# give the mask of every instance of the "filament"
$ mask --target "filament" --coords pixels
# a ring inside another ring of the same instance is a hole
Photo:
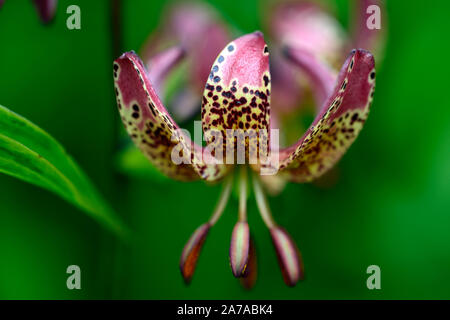
[[[253,184],[257,205],[260,212],[262,218],[267,227],[270,229],[276,226],[276,222],[274,220],[272,215],[264,192],[259,179],[256,175],[253,175]]]
[[[247,167],[243,165],[241,165],[239,176],[239,221],[246,221],[247,219],[247,171]]]
[[[220,195],[219,200],[211,217],[209,221],[210,225],[213,226],[218,220],[221,216],[224,210],[229,198],[231,191],[233,180],[233,175],[231,174],[225,179],[224,183],[223,188]]]

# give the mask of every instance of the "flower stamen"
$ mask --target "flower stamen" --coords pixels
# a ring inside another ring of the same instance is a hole
[[[248,177],[247,176],[247,168],[245,165],[241,165],[240,171],[239,184],[239,221],[243,222],[247,220],[247,201],[248,195],[247,188],[248,190],[247,181]]]
[[[289,286],[295,286],[299,279],[303,279],[303,266],[300,253],[294,241],[284,229],[276,224],[271,213],[270,209],[259,179],[256,175],[253,175],[253,183],[257,205],[260,211],[263,220],[269,229],[276,252],[279,263],[285,283]]]
[[[255,194],[256,202],[262,218],[264,222],[269,229],[271,229],[277,226],[277,225],[272,215],[266,198],[263,189],[259,180],[254,174],[253,177],[253,186]]]
[[[233,179],[232,175],[229,175],[224,182],[223,188],[219,198],[219,200],[213,213],[209,221],[203,224],[195,230],[187,242],[183,249],[180,261],[180,270],[185,281],[188,284],[191,280],[195,270],[199,255],[210,229],[218,220],[222,214],[228,201],[233,183]]]
[[[247,265],[249,261],[250,245],[250,233],[247,221],[247,198],[248,194],[247,189],[247,181],[248,177],[247,172],[247,166],[242,165],[240,168],[239,177],[239,215],[238,220],[232,232],[229,256],[230,254],[230,262],[232,271],[235,277],[243,277],[246,273]]]
[[[221,216],[224,211],[226,205],[230,196],[233,183],[233,176],[231,173],[225,180],[223,184],[223,188],[220,195],[219,200],[211,217],[208,222],[211,226],[215,225],[215,224]]]

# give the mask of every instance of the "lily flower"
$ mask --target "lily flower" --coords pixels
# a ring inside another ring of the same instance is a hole
[[[44,24],[48,24],[54,17],[56,10],[57,4],[57,0],[33,0],[33,2],[35,6],[39,16],[41,20]],[[0,8],[1,8],[5,1],[6,0],[0,0]]]
[[[300,130],[306,129],[299,122],[295,127],[288,123],[295,116],[303,117],[308,113],[310,102],[309,95],[311,91],[316,106],[320,107],[334,84],[341,62],[351,48],[360,48],[375,52],[380,61],[386,25],[385,12],[382,11],[383,28],[379,30],[369,30],[366,24],[368,7],[375,5],[383,9],[383,0],[369,0],[353,1],[352,11],[350,17],[352,31],[347,33],[325,5],[309,1],[298,1],[283,1],[267,8],[265,25],[270,31],[271,40],[272,104],[272,126],[277,127],[282,124],[283,130],[280,134],[282,141],[292,142]],[[177,120],[183,121],[192,117],[200,108],[199,96],[209,72],[209,68],[217,53],[230,39],[231,28],[222,22],[219,13],[205,3],[188,1],[170,7],[159,30],[150,36],[142,52],[157,93],[162,93],[167,75],[185,59],[188,60],[187,80],[177,91],[169,102],[169,109]],[[298,49],[295,53],[296,57],[285,58],[284,50],[285,46]],[[282,190],[284,183],[280,180],[279,187],[271,193],[277,194]],[[164,74],[158,73],[161,65],[166,66]],[[161,64],[161,59],[166,59],[167,64]],[[154,68],[157,75],[152,77]],[[173,56],[178,50],[178,57]]]
[[[232,232],[230,250],[230,262],[233,275],[243,279],[243,284],[249,286],[253,285],[256,269],[255,252],[247,219],[247,200],[249,191],[253,190],[260,214],[270,233],[285,283],[293,287],[304,275],[302,259],[296,244],[286,230],[277,224],[272,215],[263,187],[262,170],[267,169],[288,180],[295,182],[309,182],[321,176],[337,162],[357,137],[367,117],[374,90],[375,81],[374,58],[369,52],[361,49],[352,50],[343,64],[332,88],[324,100],[314,121],[298,142],[286,148],[278,148],[273,142],[275,135],[269,130],[271,125],[271,73],[269,69],[269,50],[261,32],[255,32],[240,37],[226,45],[212,64],[202,97],[202,127],[207,143],[205,147],[192,141],[185,132],[181,131],[162,103],[143,62],[133,51],[125,53],[114,61],[114,78],[117,104],[125,128],[132,139],[153,165],[166,175],[176,180],[187,181],[202,179],[209,182],[218,181],[224,185],[216,207],[210,219],[195,230],[183,249],[180,261],[180,269],[183,277],[187,283],[191,281],[203,245],[209,232],[219,219],[228,203],[233,185],[233,172],[237,173],[238,179],[239,209],[238,220]],[[222,163],[218,155],[222,146],[226,153],[238,154],[241,146],[238,139],[229,139],[229,130],[248,135],[248,139],[242,140],[245,152],[244,162]],[[269,149],[269,161],[263,157],[253,157],[261,149]],[[296,48],[285,48],[286,55],[296,57]],[[184,159],[180,162],[174,162],[173,157],[174,151]],[[226,146],[218,144],[220,136],[227,141]],[[258,133],[255,137],[250,135],[251,130]],[[210,135],[211,130],[220,135]]]

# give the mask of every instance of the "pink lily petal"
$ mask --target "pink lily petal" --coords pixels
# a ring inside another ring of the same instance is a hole
[[[225,28],[219,21],[217,12],[211,7],[204,4],[194,2],[181,5],[174,6],[171,15],[169,19],[173,32],[187,50],[192,59],[192,80],[198,91],[202,89],[204,84],[208,77],[211,66],[216,57],[218,52],[229,42],[229,37]]]
[[[183,249],[180,261],[180,270],[184,279],[186,283],[190,283],[195,270],[199,255],[208,234],[211,226],[209,223],[205,223],[196,229],[194,233],[191,236]]]
[[[271,29],[274,37],[280,44],[308,51],[333,65],[336,58],[336,52],[340,52],[344,49],[346,40],[345,33],[339,23],[330,15],[315,3],[307,2],[296,2],[292,3],[285,3],[277,6],[273,15]]]
[[[336,76],[335,72],[324,63],[318,60],[316,56],[307,50],[299,48],[291,48],[293,49],[286,48],[284,51],[288,58],[307,75],[313,88],[313,93],[315,97],[317,109],[319,110],[331,93],[335,85]]]
[[[229,35],[224,25],[220,22],[217,14],[213,8],[203,3],[191,2],[181,4],[177,4],[170,9],[166,18],[167,23],[159,34],[153,35],[149,38],[144,50],[144,57],[149,57],[153,55],[168,43],[174,42],[182,47],[186,51],[186,55],[190,62],[191,70],[188,83],[194,91],[200,95],[208,76],[210,68],[218,53],[229,41]]]
[[[174,97],[172,101],[172,107],[171,111],[172,111],[175,118],[184,121],[193,118],[196,114],[200,112],[200,100],[198,94],[188,87],[187,87],[179,91]]]
[[[114,61],[114,77],[117,103],[124,126],[134,142],[154,165],[163,173],[172,178],[179,180],[194,180],[201,178],[209,181],[213,181],[223,177],[227,170],[224,165],[203,163],[201,155],[202,151],[201,147],[193,143],[185,134],[178,131],[179,128],[163,106],[152,85],[145,68],[142,62],[134,52],[127,52]],[[178,155],[186,160],[176,165],[172,159],[173,147],[179,148]]]
[[[54,17],[56,11],[57,1],[58,0],[33,0],[39,15],[43,23],[49,23]]]
[[[161,95],[161,88],[166,77],[169,73],[181,60],[185,56],[185,51],[180,47],[175,46],[168,49],[154,56],[147,61],[148,74],[156,92]]]
[[[288,112],[299,106],[302,95],[302,89],[297,78],[297,75],[291,63],[285,60],[280,53],[271,51],[270,65],[272,81],[272,117],[275,112]]]
[[[209,75],[210,68],[216,57],[218,52],[228,43],[230,38],[224,30],[222,26],[211,24],[202,35],[202,40],[199,40],[196,45],[191,51],[193,56],[193,83],[195,84],[195,88],[202,88]]]
[[[224,24],[220,22],[218,15],[214,8],[203,3],[195,2],[188,2],[182,4],[178,3],[170,8],[165,19],[166,25],[162,27],[160,32],[152,35],[148,40],[143,49],[145,60],[171,45],[176,44],[184,49],[189,68],[186,77],[186,86],[184,91],[179,93],[179,97],[175,98],[177,101],[171,104],[174,115],[177,119],[185,120],[200,110],[202,92],[213,62],[222,48],[229,42],[230,38],[227,30]],[[186,95],[189,100],[183,100]]]
[[[284,229],[277,226],[270,229],[270,233],[272,238],[273,244],[275,248],[279,264],[282,272],[283,278],[285,282],[288,286],[295,286],[298,281],[303,279],[304,275],[303,266],[301,256],[299,251],[295,243]]]
[[[282,173],[286,173],[292,181],[301,182],[307,182],[319,177],[334,165],[342,156],[359,134],[367,117],[372,99],[375,85],[374,57],[367,51],[359,49],[352,51],[343,66],[338,76],[334,90],[322,107],[321,111],[303,137],[295,144],[280,151],[280,162],[279,169]]]
[[[230,254],[230,262],[233,273],[235,277],[242,277],[244,274],[249,260],[250,240],[250,234],[249,227],[247,222],[239,221],[241,222],[237,222],[233,230],[232,235],[229,256]]]
[[[269,54],[262,33],[257,32],[245,35],[229,43],[222,51],[214,63],[204,91],[202,106],[202,121],[203,131],[219,130],[225,138],[227,129],[252,131],[261,134],[268,133],[270,117],[270,91]],[[209,143],[213,142],[208,138]]]

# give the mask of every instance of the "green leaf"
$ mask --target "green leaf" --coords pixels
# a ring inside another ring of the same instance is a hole
[[[43,130],[26,119],[4,107],[0,105],[0,172],[4,173],[51,191],[78,207],[90,215],[104,226],[120,236],[124,236],[128,233],[127,229],[113,210],[105,201],[84,173],[58,142]]]

